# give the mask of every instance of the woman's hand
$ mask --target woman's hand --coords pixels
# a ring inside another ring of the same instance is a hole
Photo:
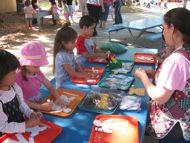
[[[142,78],[147,76],[146,71],[144,69],[140,68],[136,69],[136,70],[134,74],[134,76],[140,79],[141,81],[142,79]]]

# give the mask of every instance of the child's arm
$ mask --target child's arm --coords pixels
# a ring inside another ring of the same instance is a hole
[[[8,120],[7,116],[4,112],[1,103],[0,105],[0,132],[7,133],[12,133],[25,132],[25,129],[29,127],[33,127],[39,124],[40,122],[40,118],[32,119],[30,119],[27,121],[19,123],[15,122],[10,122],[8,123],[7,119]],[[17,96],[20,106],[20,108],[21,112],[29,118],[30,118],[30,116],[34,113],[25,103],[23,97],[22,91],[18,85],[16,85],[14,86],[16,93],[17,91],[18,96]]]
[[[44,83],[43,83],[47,88],[49,90],[50,94],[51,95],[55,98],[54,102],[57,104],[61,104],[60,105],[64,103],[60,98],[60,96],[58,94],[57,90],[55,89],[47,78],[45,78],[44,81]]]
[[[54,106],[52,104],[47,102],[43,103],[35,103],[30,101],[26,101],[26,102],[29,107],[37,110],[50,111],[52,110],[52,106]]]
[[[76,67],[78,72],[83,72],[83,70],[81,66],[81,64],[80,66],[77,62],[76,65]]]
[[[74,70],[73,69],[71,66],[72,65],[66,64],[64,64],[63,67],[69,75],[71,77],[77,77],[84,78],[88,78],[91,77],[87,74],[82,72],[77,72]]]
[[[22,123],[10,122],[8,124],[8,119],[6,114],[4,113],[1,102],[0,105],[0,132],[7,133],[23,132],[25,132],[25,124],[23,121]]]
[[[33,111],[34,110],[31,110],[25,102],[23,97],[23,93],[21,88],[16,84],[15,84],[14,88],[15,88],[16,93],[17,91],[18,98],[17,96],[20,105],[20,109],[23,114],[27,117],[29,118],[31,114]]]
[[[173,93],[173,91],[167,89],[162,87],[158,87],[152,84],[148,77],[146,73],[143,69],[137,69],[134,74],[135,76],[141,80],[148,94],[151,98],[153,100],[157,101],[159,105],[160,104],[163,104],[167,102]]]

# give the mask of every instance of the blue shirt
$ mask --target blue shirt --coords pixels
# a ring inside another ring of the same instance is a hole
[[[57,53],[55,59],[55,74],[56,84],[56,88],[57,88],[61,87],[62,82],[67,81],[65,80],[69,80],[69,75],[66,70],[65,70],[63,66],[64,64],[68,64],[71,65],[72,69],[75,70],[76,70],[76,65],[75,58],[73,53],[69,53],[65,51],[61,51]]]

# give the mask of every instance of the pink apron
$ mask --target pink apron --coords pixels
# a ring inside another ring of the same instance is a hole
[[[183,135],[184,139],[190,141],[190,79],[189,79],[183,91],[176,90],[171,97],[165,104],[161,106],[156,104],[157,103],[153,101],[150,106],[150,122],[148,125],[148,132],[155,137],[159,139],[161,139],[165,137],[171,130],[175,125],[175,124],[179,122],[180,125],[183,132]],[[181,49],[177,51],[176,52],[182,55],[187,59],[190,61],[190,54],[185,49]]]

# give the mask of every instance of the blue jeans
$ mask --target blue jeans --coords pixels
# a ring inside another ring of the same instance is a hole
[[[121,11],[121,7],[122,3],[121,0],[117,0],[114,2],[115,10],[115,24],[119,24],[123,22],[122,20]]]
[[[106,3],[104,3],[104,6],[105,12],[102,12],[101,20],[103,21],[107,21],[107,20],[109,13],[109,9],[110,5]]]

